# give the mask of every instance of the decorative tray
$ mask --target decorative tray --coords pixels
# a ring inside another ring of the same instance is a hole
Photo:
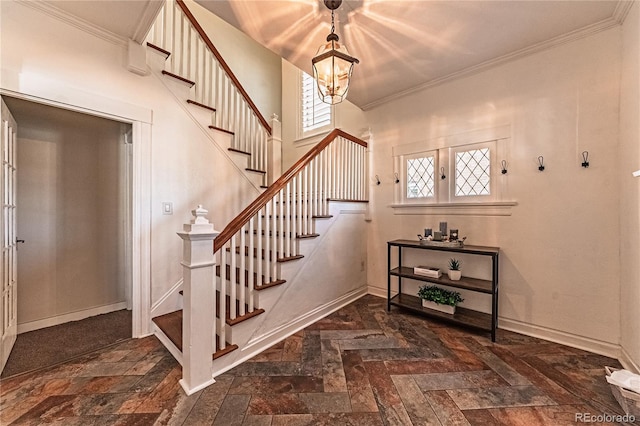
[[[462,240],[456,241],[431,241],[424,239],[423,240],[419,240],[419,244],[422,245],[428,246],[449,247],[454,247],[460,248],[464,247],[464,243]]]

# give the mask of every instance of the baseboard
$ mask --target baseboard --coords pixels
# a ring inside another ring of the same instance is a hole
[[[378,287],[368,286],[367,289],[367,293],[378,297],[384,298],[386,299],[388,295],[387,294],[387,289],[380,288]]]
[[[569,333],[544,327],[528,324],[515,320],[503,318],[499,318],[499,328],[557,343],[602,355],[618,359],[621,353],[619,345]]]
[[[619,359],[626,369],[628,365],[638,370],[637,366],[619,345],[585,337],[557,330],[525,323],[515,320],[499,317],[499,328],[510,331],[580,349],[606,356]],[[379,287],[368,286],[368,294],[369,294],[387,299],[387,290]]]
[[[156,338],[160,341],[176,360],[182,366],[182,353],[164,333],[160,328],[153,324],[152,331]]]
[[[43,319],[20,324],[18,324],[17,333],[19,334],[44,328],[62,324],[73,321],[81,320],[90,317],[125,309],[127,308],[127,301],[114,304],[106,305],[78,311]]]
[[[629,354],[624,347],[620,347],[620,355],[619,360],[624,368],[637,374],[640,374],[640,368],[633,360]]]
[[[183,278],[180,278],[177,283],[172,286],[157,302],[152,305],[150,313],[150,318],[152,318],[182,309],[183,304],[181,298],[182,297],[179,293],[183,286]]]
[[[231,364],[224,367],[214,372],[215,377],[223,373],[253,357],[268,348],[334,312],[366,295],[368,288],[363,286],[317,308],[303,316],[297,318],[277,328],[266,334],[256,338],[248,342],[247,346],[241,349],[242,355]]]

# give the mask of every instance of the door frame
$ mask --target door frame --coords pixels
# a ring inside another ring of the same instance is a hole
[[[22,78],[19,91],[0,88],[0,95],[7,96],[125,123],[132,126],[132,140],[131,197],[131,225],[127,231],[127,242],[131,248],[130,252],[132,307],[132,337],[138,338],[150,335],[152,331],[150,317],[151,303],[151,142],[152,110],[76,89],[59,82],[26,81]]]

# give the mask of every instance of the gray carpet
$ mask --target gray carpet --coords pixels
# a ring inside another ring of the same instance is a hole
[[[0,377],[4,378],[31,371],[55,365],[126,339],[131,338],[132,324],[132,318],[131,311],[121,310],[59,325],[19,334],[7,363]]]

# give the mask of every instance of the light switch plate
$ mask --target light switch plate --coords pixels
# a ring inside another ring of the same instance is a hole
[[[172,215],[173,213],[173,206],[172,202],[162,202],[162,210],[164,215]]]

